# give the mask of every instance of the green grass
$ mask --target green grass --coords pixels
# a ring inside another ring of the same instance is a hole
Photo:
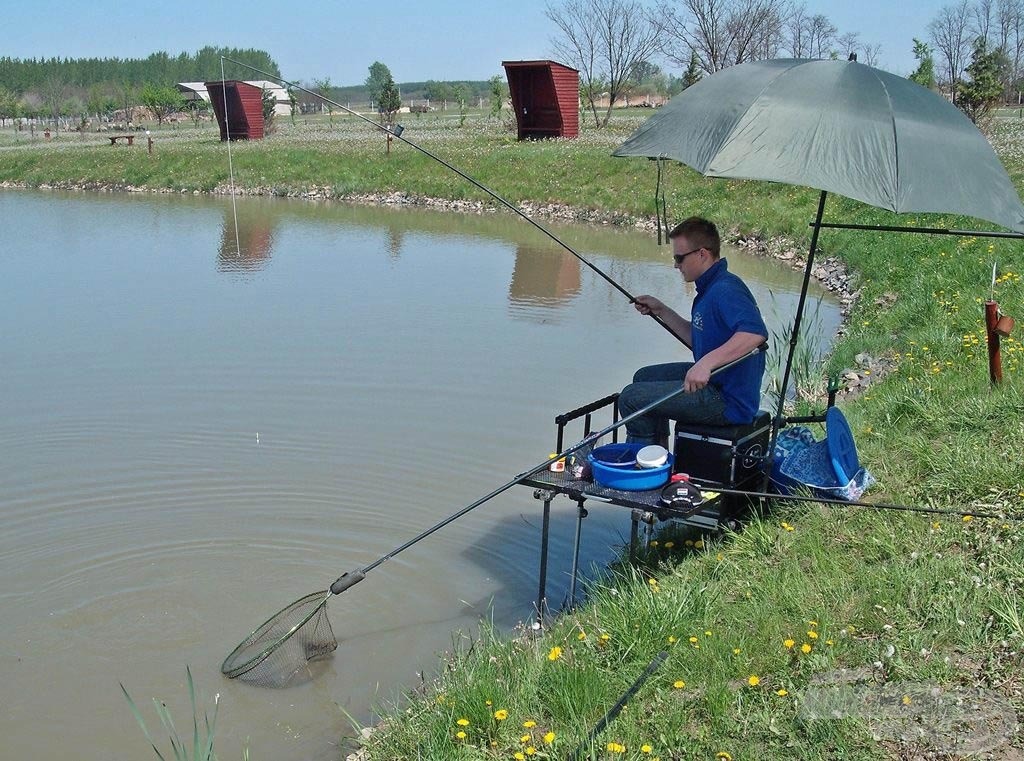
[[[927,752],[928,739],[900,739],[900,716],[879,720],[860,709],[834,719],[810,719],[804,710],[821,680],[855,680],[844,688],[860,698],[882,684],[937,685],[950,692],[985,689],[1019,714],[1022,698],[1024,555],[1019,523],[801,505],[756,519],[740,534],[717,540],[681,535],[660,537],[640,567],[625,565],[589,590],[587,605],[557,621],[542,637],[511,638],[484,626],[477,635],[458,635],[433,684],[398,699],[365,747],[370,759],[566,758],[662,649],[670,656],[601,736],[592,756],[603,759],[762,758],[898,758]],[[858,354],[886,358],[896,369],[857,397],[839,399],[854,431],[862,460],[879,480],[871,499],[950,510],[1024,515],[1024,401],[1020,344],[1016,335],[1003,341],[1004,382],[993,389],[988,380],[982,301],[993,296],[1006,313],[1024,319],[1024,252],[1017,241],[826,230],[820,238],[821,255],[838,255],[855,273],[859,299],[824,365],[814,365],[811,349],[802,348],[801,383],[822,389],[826,375],[857,367]],[[653,215],[654,169],[647,161],[612,159],[608,154],[647,114],[620,116],[606,132],[584,127],[580,140],[518,143],[504,123],[473,118],[460,130],[451,119],[407,117],[407,135],[514,202],[555,202],[629,218]],[[383,136],[347,118],[289,124],[265,142],[231,146],[237,185],[284,195],[313,191],[338,196],[395,191],[425,196],[487,200],[487,196],[422,154],[396,143],[387,157]],[[191,191],[226,187],[228,154],[209,127],[156,131],[154,154],[64,134],[47,143],[0,131],[0,180],[35,185],[112,183]],[[684,167],[671,166],[666,189],[670,217],[702,213],[738,234],[786,238],[805,249],[818,195],[814,190],[773,184],[705,179]],[[984,224],[956,217],[895,215],[832,196],[825,217],[834,221],[969,228]],[[992,140],[1018,187],[1024,186],[1024,119],[997,119]],[[941,751],[951,742],[940,733],[929,741]]]

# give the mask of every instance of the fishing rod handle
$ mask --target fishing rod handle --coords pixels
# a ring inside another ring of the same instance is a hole
[[[330,592],[334,595],[338,595],[361,581],[365,578],[365,573],[363,569],[357,569],[346,573],[341,576],[330,586]]]

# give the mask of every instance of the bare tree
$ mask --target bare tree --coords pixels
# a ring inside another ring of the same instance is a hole
[[[951,95],[955,96],[955,83],[962,75],[970,54],[971,44],[970,25],[971,11],[969,0],[961,0],[957,4],[943,7],[937,16],[927,26],[932,41],[940,56],[941,68],[950,89]]]
[[[48,114],[53,120],[55,131],[59,132],[61,112],[69,93],[68,85],[63,80],[56,76],[52,76],[45,80],[40,89]]]
[[[993,0],[974,0],[974,4],[971,8],[971,26],[974,38],[983,38],[987,43],[992,41],[990,35],[992,28],[993,17],[994,13]]]
[[[558,28],[560,36],[551,41],[557,54],[580,70],[582,76],[581,89],[588,102],[598,127],[607,125],[613,106],[623,94],[636,67],[650,58],[657,48],[657,30],[646,14],[641,4],[635,0],[565,0],[559,5],[547,5],[546,15]],[[596,102],[603,91],[608,93],[608,104],[603,120],[598,117]]]
[[[827,17],[821,14],[816,14],[809,19],[808,28],[808,57],[818,59],[827,58],[831,54],[838,30]]]
[[[863,63],[869,66],[877,67],[882,49],[882,45],[878,43],[872,44],[864,44],[862,48],[863,56]]]
[[[662,54],[681,67],[687,66],[693,53],[701,67],[707,74],[746,61],[774,57],[782,48],[787,10],[783,0],[682,0],[678,3],[662,0],[652,17],[659,29]]]
[[[808,37],[809,17],[806,6],[802,4],[792,6],[786,21],[786,44],[789,54],[794,58],[805,58],[809,56],[809,41]]]
[[[997,0],[996,7],[997,45],[1004,50],[1008,63],[1007,80],[1005,85],[1007,96],[1014,90],[1019,77],[1022,60],[1024,53],[1024,0]]]
[[[842,59],[848,58],[850,54],[860,52],[859,32],[847,32],[837,36],[836,41],[838,57]]]

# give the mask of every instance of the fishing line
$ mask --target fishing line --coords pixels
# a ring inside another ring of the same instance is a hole
[[[397,125],[392,128],[371,119],[319,93],[311,91],[301,85],[242,62],[222,56],[222,68],[225,60],[277,81],[284,85],[301,91],[332,105],[353,116],[379,129],[446,167],[490,196],[529,223],[580,261],[622,294],[632,303],[636,302],[636,297],[569,245],[557,237],[552,232],[532,218],[521,209],[449,162],[403,136],[404,127]],[[661,318],[651,314],[653,319],[688,348],[693,348],[666,323]]]
[[[806,495],[787,495],[762,491],[752,491],[713,487],[709,487],[707,491],[725,495],[753,497],[769,500],[777,500],[818,503],[850,507],[861,507],[885,510],[988,519],[1007,521],[1023,521],[1024,517],[1020,516],[1011,516],[973,511],[961,511],[927,507],[845,500],[839,499]]]
[[[230,193],[232,206],[236,245],[236,254],[241,259],[240,242],[237,209],[235,195],[235,183],[233,169],[230,129],[230,121],[228,117],[227,92],[224,64],[225,59],[222,55],[221,60],[222,86],[225,132],[227,140],[230,186]]]

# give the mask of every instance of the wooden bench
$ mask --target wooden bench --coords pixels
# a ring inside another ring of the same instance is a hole
[[[122,139],[126,140],[129,146],[133,145],[133,143],[135,136],[134,134],[121,134],[119,135],[108,136],[109,139],[112,146],[116,145],[117,141]]]

